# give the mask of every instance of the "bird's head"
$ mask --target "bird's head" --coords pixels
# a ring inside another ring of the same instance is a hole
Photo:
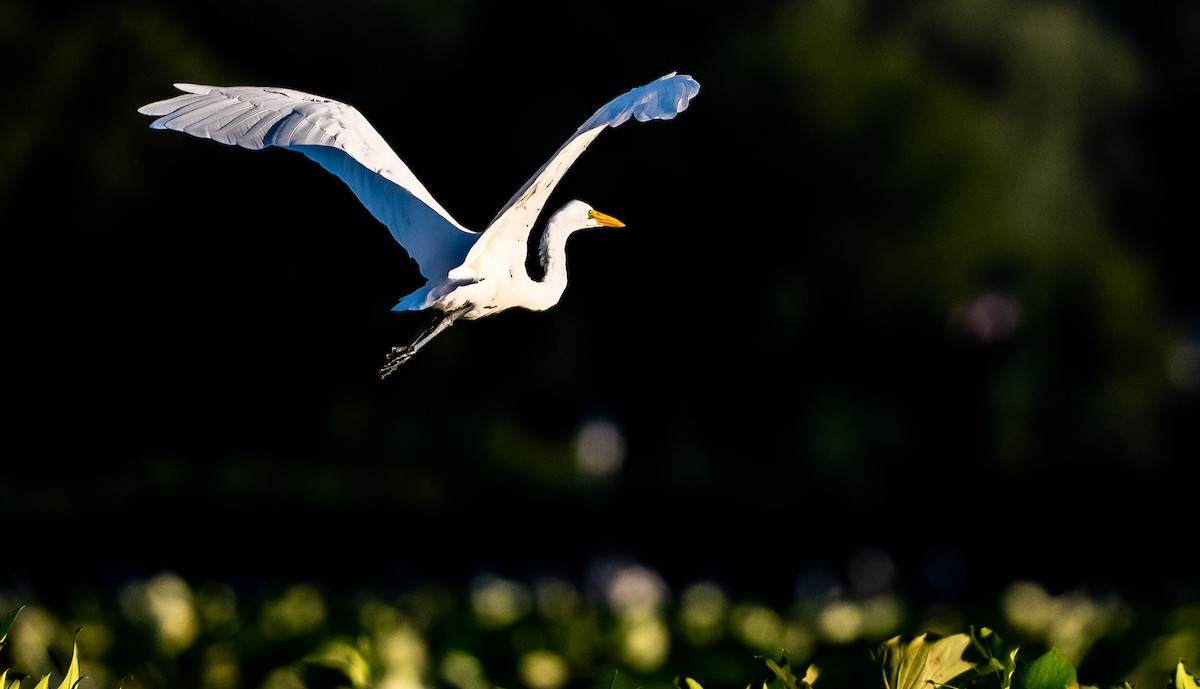
[[[572,200],[555,213],[555,221],[564,227],[572,230],[579,229],[587,229],[601,227],[611,227],[618,228],[626,226],[623,222],[611,216],[596,210],[586,203],[578,200]]]

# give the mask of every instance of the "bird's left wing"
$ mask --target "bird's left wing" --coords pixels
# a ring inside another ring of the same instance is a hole
[[[617,127],[632,118],[642,122],[653,120],[670,120],[688,107],[690,100],[698,94],[700,86],[691,76],[671,72],[648,84],[633,89],[612,100],[597,110],[515,194],[496,216],[489,227],[499,228],[504,232],[527,233],[540,213],[547,199],[565,172],[605,127]],[[485,232],[475,247],[474,252],[489,251],[489,245],[497,238],[493,232]]]
[[[440,205],[362,114],[347,104],[295,90],[261,87],[219,87],[189,84],[175,84],[184,94],[142,106],[137,112],[158,118],[149,125],[156,129],[167,129],[253,150],[273,146],[300,151],[345,182],[374,217],[387,226],[395,238],[414,259],[427,279],[441,278],[460,263],[479,235],[464,228]]]

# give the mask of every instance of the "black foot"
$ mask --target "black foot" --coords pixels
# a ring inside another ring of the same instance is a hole
[[[395,372],[398,368],[406,362],[412,357],[416,350],[410,346],[396,346],[391,349],[386,358],[385,364],[380,368],[380,378],[383,379]]]

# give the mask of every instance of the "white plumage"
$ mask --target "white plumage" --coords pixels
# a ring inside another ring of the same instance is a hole
[[[299,151],[342,179],[416,262],[427,283],[401,299],[393,310],[438,310],[440,316],[406,346],[392,348],[380,376],[390,375],[433,337],[458,319],[474,319],[515,307],[542,311],[557,303],[566,287],[565,243],[573,231],[595,227],[622,227],[621,222],[579,201],[568,202],[547,221],[538,252],[546,275],[537,281],[525,271],[529,234],[551,192],[570,166],[605,127],[616,127],[632,118],[641,121],[673,119],[699,91],[699,84],[689,76],[670,73],[651,83],[628,91],[597,110],[512,197],[483,232],[473,232],[456,221],[436,200],[357,109],[337,101],[289,89],[262,87],[222,87],[175,84],[185,94],[145,105],[137,112],[157,118],[150,125],[253,150],[274,146]]]

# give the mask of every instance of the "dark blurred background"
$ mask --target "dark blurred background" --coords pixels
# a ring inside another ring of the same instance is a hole
[[[865,548],[895,563],[888,585],[910,597],[970,604],[1023,577],[1051,587],[1102,586],[1153,598],[1196,583],[1196,478],[1200,345],[1193,191],[1200,12],[1189,2],[641,2],[344,1],[333,7],[304,0],[45,3],[0,0],[0,46],[9,94],[0,119],[0,208],[6,245],[6,450],[0,464],[7,585],[51,597],[68,581],[116,582],[166,569],[201,578],[318,577],[332,586],[395,585],[427,576],[463,580],[478,571],[579,573],[598,557],[641,561],[675,585],[708,576],[735,591],[786,603],[816,566],[842,567]],[[557,308],[455,325],[386,382],[375,375],[385,353],[426,321],[388,309],[421,282],[413,263],[340,182],[297,153],[235,149],[149,128],[138,106],[174,95],[173,82],[288,86],[358,106],[447,210],[479,229],[578,125],[610,98],[674,70],[695,76],[702,91],[674,122],[630,123],[602,135],[564,178],[546,210],[577,196],[627,222],[627,229],[575,235],[569,246],[570,286]]]

